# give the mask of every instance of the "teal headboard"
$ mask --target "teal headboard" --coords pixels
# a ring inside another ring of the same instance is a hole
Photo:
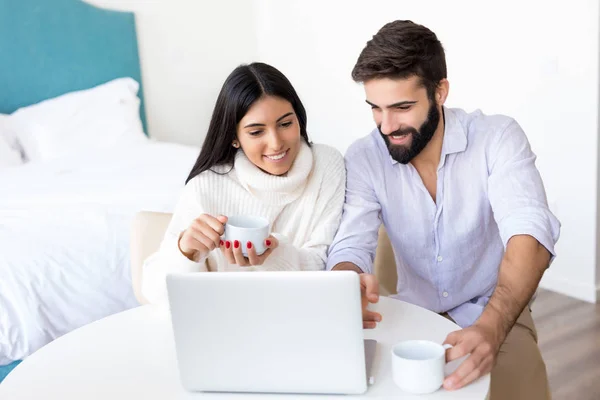
[[[146,121],[134,14],[127,12],[112,11],[98,8],[79,0],[0,0],[0,113],[10,113],[21,107],[72,91],[89,88],[118,77],[129,76],[140,82],[139,96],[142,100],[140,114],[146,132]]]

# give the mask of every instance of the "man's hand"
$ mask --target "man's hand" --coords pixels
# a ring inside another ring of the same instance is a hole
[[[381,314],[367,310],[369,304],[377,303],[379,299],[379,284],[376,276],[371,274],[366,274],[356,265],[350,262],[344,262],[338,264],[332,269],[333,271],[346,270],[357,272],[359,275],[361,291],[361,302],[363,321],[363,329],[372,329],[376,327],[376,324],[382,320]]]
[[[379,284],[376,276],[371,274],[363,273],[359,274],[361,289],[361,301],[363,320],[363,329],[372,329],[376,327],[376,324],[382,320],[381,314],[368,310],[369,303],[377,303],[379,299]]]
[[[444,388],[448,390],[454,390],[459,389],[484,375],[489,374],[495,364],[498,353],[504,339],[498,336],[499,329],[482,324],[476,324],[461,330],[450,333],[447,337],[444,343],[454,346],[446,351],[446,358],[448,362],[463,357],[468,354],[470,355],[456,370],[456,371],[444,380]]]

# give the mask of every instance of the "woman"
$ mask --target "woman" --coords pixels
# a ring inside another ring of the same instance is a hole
[[[305,109],[290,82],[280,71],[264,63],[255,63],[237,67],[226,80],[218,97],[206,137],[199,156],[190,174],[159,251],[147,259],[144,265],[142,293],[152,303],[166,300],[166,274],[173,272],[285,270],[324,270],[327,251],[340,223],[345,193],[345,171],[343,158],[337,150],[324,145],[311,145],[306,129],[307,119]],[[259,256],[254,249],[257,244],[221,241],[227,217],[233,215],[252,215],[264,217],[270,222],[271,234],[265,241],[266,252]],[[242,253],[242,245],[247,250],[247,258]]]

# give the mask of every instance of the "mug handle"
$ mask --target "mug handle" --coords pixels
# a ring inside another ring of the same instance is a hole
[[[453,345],[449,344],[443,344],[442,347],[446,350],[447,350],[454,347]],[[445,364],[449,363],[448,362],[445,356]]]

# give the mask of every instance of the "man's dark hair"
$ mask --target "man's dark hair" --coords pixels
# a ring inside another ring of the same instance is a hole
[[[404,79],[414,76],[420,77],[420,82],[426,89],[430,99],[434,98],[435,91],[441,80],[447,78],[447,73],[444,49],[435,34],[427,28],[407,20],[398,20],[386,24],[369,40],[359,56],[357,61],[352,71],[352,78],[357,82],[364,82],[374,79],[384,78],[399,79]]]

